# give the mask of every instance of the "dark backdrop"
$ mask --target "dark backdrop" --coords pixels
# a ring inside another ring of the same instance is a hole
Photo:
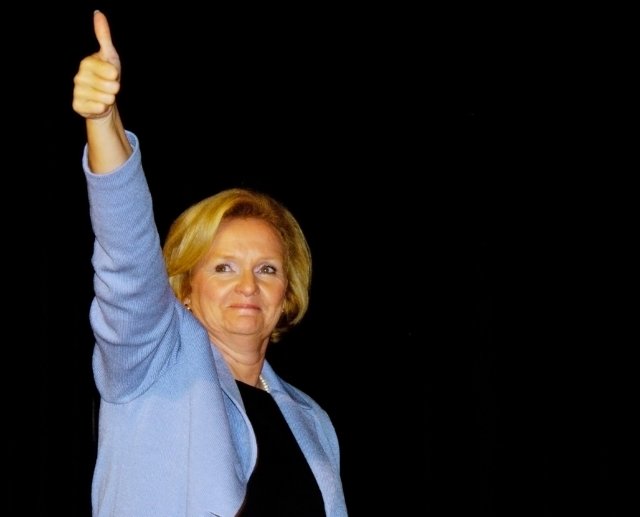
[[[43,7],[24,28],[40,44],[34,60],[44,69],[41,101],[47,116],[36,118],[36,147],[44,146],[36,178],[38,227],[38,376],[35,436],[21,461],[29,458],[27,483],[36,493],[14,501],[40,515],[59,511],[68,516],[88,516],[91,474],[95,457],[97,398],[91,375],[92,336],[87,323],[92,281],[92,239],[81,159],[84,123],[71,109],[72,80],[82,57],[96,50],[91,11],[97,6],[107,13],[124,68],[119,102],[125,124],[139,136],[160,232],[188,205],[223,188],[237,185],[259,188],[282,200],[299,219],[311,245],[315,268],[309,313],[303,323],[268,353],[275,370],[318,400],[332,416],[341,442],[345,493],[351,515],[567,515],[578,506],[610,511],[614,454],[609,355],[593,355],[564,324],[574,310],[573,281],[557,283],[558,270],[571,271],[573,239],[558,204],[565,183],[538,175],[545,147],[532,150],[528,140],[551,111],[534,98],[520,98],[521,69],[513,63],[519,57],[490,13],[386,12],[382,8],[286,10],[280,7],[206,10],[189,2],[154,9],[103,1],[93,5]],[[585,231],[580,221],[571,230]]]

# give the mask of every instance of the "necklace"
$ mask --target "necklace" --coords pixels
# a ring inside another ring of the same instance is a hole
[[[270,390],[268,385],[266,381],[262,375],[260,373],[259,378],[260,382],[263,389],[265,391],[270,394]]]

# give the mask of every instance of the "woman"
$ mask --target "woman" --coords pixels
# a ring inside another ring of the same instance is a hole
[[[116,104],[121,67],[105,15],[96,11],[93,24],[100,51],[82,60],[74,80],[73,109],[86,119],[87,143],[83,156],[95,239],[93,260],[95,296],[89,316],[96,340],[93,361],[95,381],[101,396],[98,453],[93,479],[92,498],[93,516],[264,516],[347,516],[340,474],[339,447],[335,430],[326,412],[310,397],[281,379],[264,359],[268,345],[302,318],[307,308],[312,259],[301,228],[288,210],[266,195],[243,189],[226,190],[189,207],[174,223],[161,250],[137,137],[124,129]]]

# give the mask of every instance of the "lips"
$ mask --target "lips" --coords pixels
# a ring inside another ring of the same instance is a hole
[[[260,307],[256,305],[252,304],[234,304],[229,306],[230,309],[245,310],[259,311]]]

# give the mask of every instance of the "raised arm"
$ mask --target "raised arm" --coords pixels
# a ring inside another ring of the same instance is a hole
[[[120,89],[121,65],[119,56],[112,42],[109,25],[106,16],[97,10],[94,14],[94,30],[99,46],[99,51],[83,59],[75,76],[72,106],[74,111],[86,119],[87,143],[89,165],[93,173],[102,174],[110,172],[122,165],[132,153],[116,103],[116,96]]]

